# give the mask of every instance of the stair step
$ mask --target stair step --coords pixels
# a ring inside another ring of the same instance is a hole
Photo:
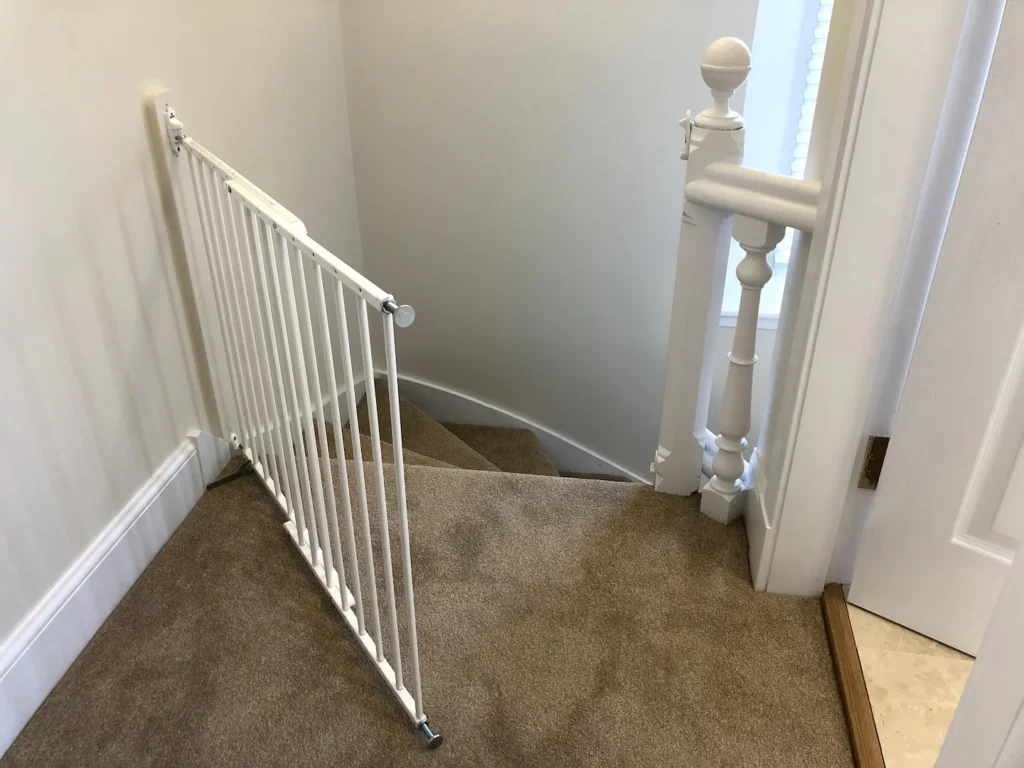
[[[454,469],[459,468],[454,465],[410,450],[407,448],[402,451],[405,465],[412,465]],[[372,441],[369,436],[360,434],[361,454],[364,462],[368,463],[372,462]],[[329,457],[337,460],[337,453],[333,425],[326,422],[325,427],[329,449]],[[388,464],[394,463],[393,444],[382,439],[381,446],[383,463]],[[351,460],[354,455],[351,438],[351,433],[346,425],[342,432],[346,457]],[[319,427],[315,425],[315,429],[318,435]]]
[[[442,425],[461,440],[505,472],[549,476],[558,476],[559,472],[533,432],[527,429],[446,423]]]
[[[400,396],[400,407],[403,447],[424,456],[436,459],[459,468],[475,470],[499,471],[498,467],[451,432],[407,399]],[[377,379],[375,388],[381,440],[390,440],[392,433],[388,392],[386,382]],[[363,435],[370,434],[367,407],[365,396],[357,408],[358,428]]]
[[[404,464],[439,468],[457,469],[457,466],[441,460],[412,451],[406,448],[403,452]],[[363,460],[368,463],[372,458],[372,441],[369,436],[360,434],[360,442]],[[381,445],[384,463],[388,464],[393,463],[393,445],[389,442],[381,440]],[[346,427],[343,431],[343,437],[345,444],[345,449],[349,458],[353,455],[350,430]]]
[[[613,482],[622,482],[629,483],[636,482],[629,478],[615,475],[596,473],[586,473],[563,471],[559,474],[566,478],[571,478],[593,480],[601,480]]]

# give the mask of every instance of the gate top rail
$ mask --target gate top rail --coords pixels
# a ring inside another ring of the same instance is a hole
[[[267,206],[278,211],[281,217],[290,223],[290,229],[307,233],[306,227],[299,217],[286,208],[215,154],[190,136],[182,136],[177,140],[189,150],[198,155],[220,171],[227,178],[241,183],[263,200]]]
[[[320,244],[307,235],[304,227],[296,227],[288,220],[287,211],[271,201],[267,203],[260,194],[244,181],[239,179],[230,179],[224,183],[229,192],[238,194],[248,207],[271,221],[275,229],[289,237],[293,244],[299,247],[304,254],[308,253],[318,264],[382,313],[393,313],[389,305],[395,305],[394,297],[345,263]]]
[[[229,192],[237,194],[251,210],[269,220],[276,230],[289,238],[302,254],[311,256],[314,261],[382,313],[395,314],[404,310],[396,319],[400,326],[408,325],[413,315],[410,308],[400,307],[392,295],[355,270],[309,236],[302,220],[204,146],[189,136],[172,134],[172,139],[190,151],[198,155],[215,167],[227,178],[225,185]]]

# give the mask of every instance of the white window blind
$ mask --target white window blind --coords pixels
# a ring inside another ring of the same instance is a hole
[[[811,14],[809,21],[813,26],[807,60],[804,90],[799,119],[793,129],[795,136],[793,143],[794,149],[790,171],[792,176],[799,178],[804,177],[811,133],[821,75],[822,67],[834,0],[816,0],[816,14]],[[793,230],[789,229],[785,237],[775,251],[775,265],[788,264],[793,241]]]
[[[762,87],[771,88],[776,109],[771,116],[759,115],[762,124],[771,119],[781,145],[764,169],[803,178],[805,174],[810,138],[834,0],[777,0],[786,14],[787,38],[783,47],[776,38],[765,47],[776,57],[783,56],[787,61],[786,82],[764,80]],[[762,291],[759,309],[759,328],[774,328],[779,316],[793,242],[793,230],[787,229],[787,235],[769,257],[775,269],[775,274]],[[730,255],[722,306],[721,325],[735,326],[742,289],[735,275],[736,266],[743,257],[742,248],[733,240]],[[780,19],[773,17],[774,24],[765,26],[765,35],[774,32]],[[756,120],[752,114],[750,121],[752,126]]]

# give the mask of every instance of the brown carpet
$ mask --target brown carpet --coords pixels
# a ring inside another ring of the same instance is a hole
[[[400,407],[403,443],[404,448],[464,469],[498,471],[497,467],[445,428],[441,424],[405,398],[400,396]],[[389,405],[389,396],[386,382],[378,379],[375,386],[381,440],[391,440],[392,432]],[[369,435],[370,431],[367,416],[367,403],[365,397],[357,407],[358,428],[362,434]]]
[[[495,465],[500,470],[506,472],[552,476],[559,476],[558,471],[534,433],[528,429],[444,423],[445,428]]]
[[[442,468],[456,469],[458,467],[443,461],[417,453],[406,448],[403,452],[403,460],[406,465],[428,466]],[[370,437],[360,434],[361,454],[364,462],[372,462],[372,441]],[[393,445],[381,439],[382,459],[384,463],[390,464],[394,462]],[[343,430],[343,440],[347,458],[351,459],[353,455],[350,431],[346,426]],[[337,458],[332,438],[330,454],[332,458]],[[328,429],[332,428],[327,424]]]
[[[419,465],[453,469],[458,467],[446,462],[403,448],[403,460],[406,465]],[[327,442],[329,458],[337,459],[337,445],[335,441],[335,430],[333,424],[326,421],[324,425]],[[372,440],[368,435],[360,434],[360,442],[361,454],[364,462],[372,462]],[[382,462],[386,464],[394,463],[394,445],[386,440],[380,439]],[[343,444],[346,458],[351,460],[354,454],[350,428],[346,425],[342,429]],[[319,423],[314,421],[314,431],[316,447],[319,455],[321,444],[319,438]],[[304,431],[301,435],[303,446],[307,446],[306,434]]]
[[[208,492],[152,563],[32,719],[0,764],[4,768],[27,766],[625,766],[852,766],[818,600],[753,593],[750,584],[742,524],[723,527],[698,514],[694,499],[659,495],[638,484],[409,466],[407,474],[425,703],[431,722],[447,739],[438,752],[425,751],[283,530],[281,515],[254,477]]]
[[[403,452],[403,460],[406,465],[416,465],[455,469],[454,465],[415,452],[405,448]],[[360,441],[361,455],[364,462],[372,462],[372,441],[369,436],[360,434]],[[326,422],[325,427],[329,449],[329,456],[337,459],[337,453],[333,425]],[[382,461],[387,464],[394,463],[393,444],[382,439],[381,441]],[[353,456],[353,447],[351,439],[351,432],[346,425],[342,430],[344,450],[346,457],[351,460]]]
[[[568,478],[573,478],[599,480],[603,480],[615,482],[635,482],[629,478],[621,476],[596,473],[586,473],[566,471],[561,471],[560,476]]]

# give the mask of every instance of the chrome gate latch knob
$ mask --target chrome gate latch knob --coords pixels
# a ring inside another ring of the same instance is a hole
[[[415,311],[413,307],[409,305],[400,305],[394,314],[395,324],[402,328],[408,327],[415,321]]]
[[[394,300],[389,298],[383,304],[383,310],[393,316],[395,324],[402,328],[408,327],[414,322],[416,314],[414,308],[409,305],[398,305]]]

